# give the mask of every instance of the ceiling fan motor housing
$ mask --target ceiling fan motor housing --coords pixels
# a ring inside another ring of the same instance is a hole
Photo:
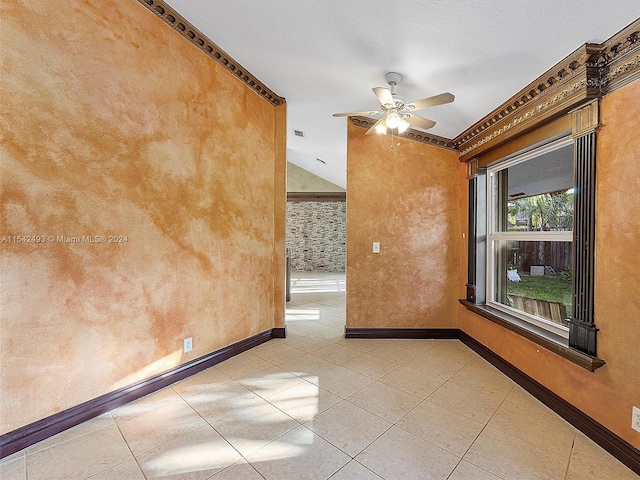
[[[390,86],[390,91],[394,100],[395,104],[395,108],[402,110],[405,104],[405,102],[403,98],[399,96],[395,93],[395,86],[400,83],[402,79],[402,75],[396,72],[388,72],[385,76],[386,81]]]
[[[390,72],[385,75],[385,78],[388,84],[392,86],[399,84],[403,78],[401,74],[394,72]]]

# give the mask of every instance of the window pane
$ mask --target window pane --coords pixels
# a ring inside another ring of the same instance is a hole
[[[544,194],[507,201],[507,231],[573,231],[573,189],[570,190]]]
[[[495,301],[560,325],[567,326],[567,319],[571,313],[572,291],[572,242],[514,241],[498,241],[496,244]]]
[[[518,231],[571,231],[573,227],[573,147],[569,145],[522,162],[499,171],[494,176],[493,192],[495,200],[495,232]]]

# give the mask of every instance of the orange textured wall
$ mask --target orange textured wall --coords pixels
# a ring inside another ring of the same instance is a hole
[[[640,434],[631,429],[632,405],[640,406],[640,357],[638,346],[640,335],[640,302],[637,290],[640,283],[640,219],[640,177],[637,172],[640,159],[640,79],[608,95],[602,101],[601,119],[602,127],[598,134],[596,241],[595,320],[598,327],[598,356],[608,362],[605,366],[591,373],[511,332],[460,307],[460,325],[463,330],[520,369],[577,407],[635,447],[640,449]]]
[[[0,432],[6,432],[273,327],[283,316],[282,281],[274,292],[274,283],[284,275],[284,205],[286,164],[283,147],[286,107],[275,108],[242,84],[140,4],[133,1],[74,2],[4,0],[1,6],[1,195],[2,207],[0,256],[2,298],[1,313]],[[81,236],[123,236],[122,243],[85,243]],[[11,236],[45,236],[45,243],[15,243]],[[183,338],[193,337],[193,352],[182,355]]]
[[[366,130],[348,123],[347,192],[347,328],[457,328],[457,298],[459,262],[460,210],[458,173],[461,169],[455,152],[408,140],[400,139],[401,146],[391,149],[391,136],[365,135]],[[381,243],[380,254],[372,254],[372,244],[375,240]]]

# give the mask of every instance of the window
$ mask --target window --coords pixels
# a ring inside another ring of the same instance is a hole
[[[574,194],[574,140],[567,137],[487,167],[487,191],[486,300],[486,304],[543,329],[565,338],[569,338],[569,321],[572,309]]]
[[[466,308],[592,371],[606,363],[597,356],[598,329],[594,320],[595,234],[598,101],[594,100],[569,113],[572,129],[483,167],[483,155],[467,163],[469,188],[468,261],[466,296],[461,302]],[[488,149],[486,158],[493,158],[492,149]]]

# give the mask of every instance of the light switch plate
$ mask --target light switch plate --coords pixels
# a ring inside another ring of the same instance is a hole
[[[640,433],[640,408],[633,406],[632,413],[632,428],[638,432]]]
[[[380,242],[373,242],[373,253],[380,253]]]

